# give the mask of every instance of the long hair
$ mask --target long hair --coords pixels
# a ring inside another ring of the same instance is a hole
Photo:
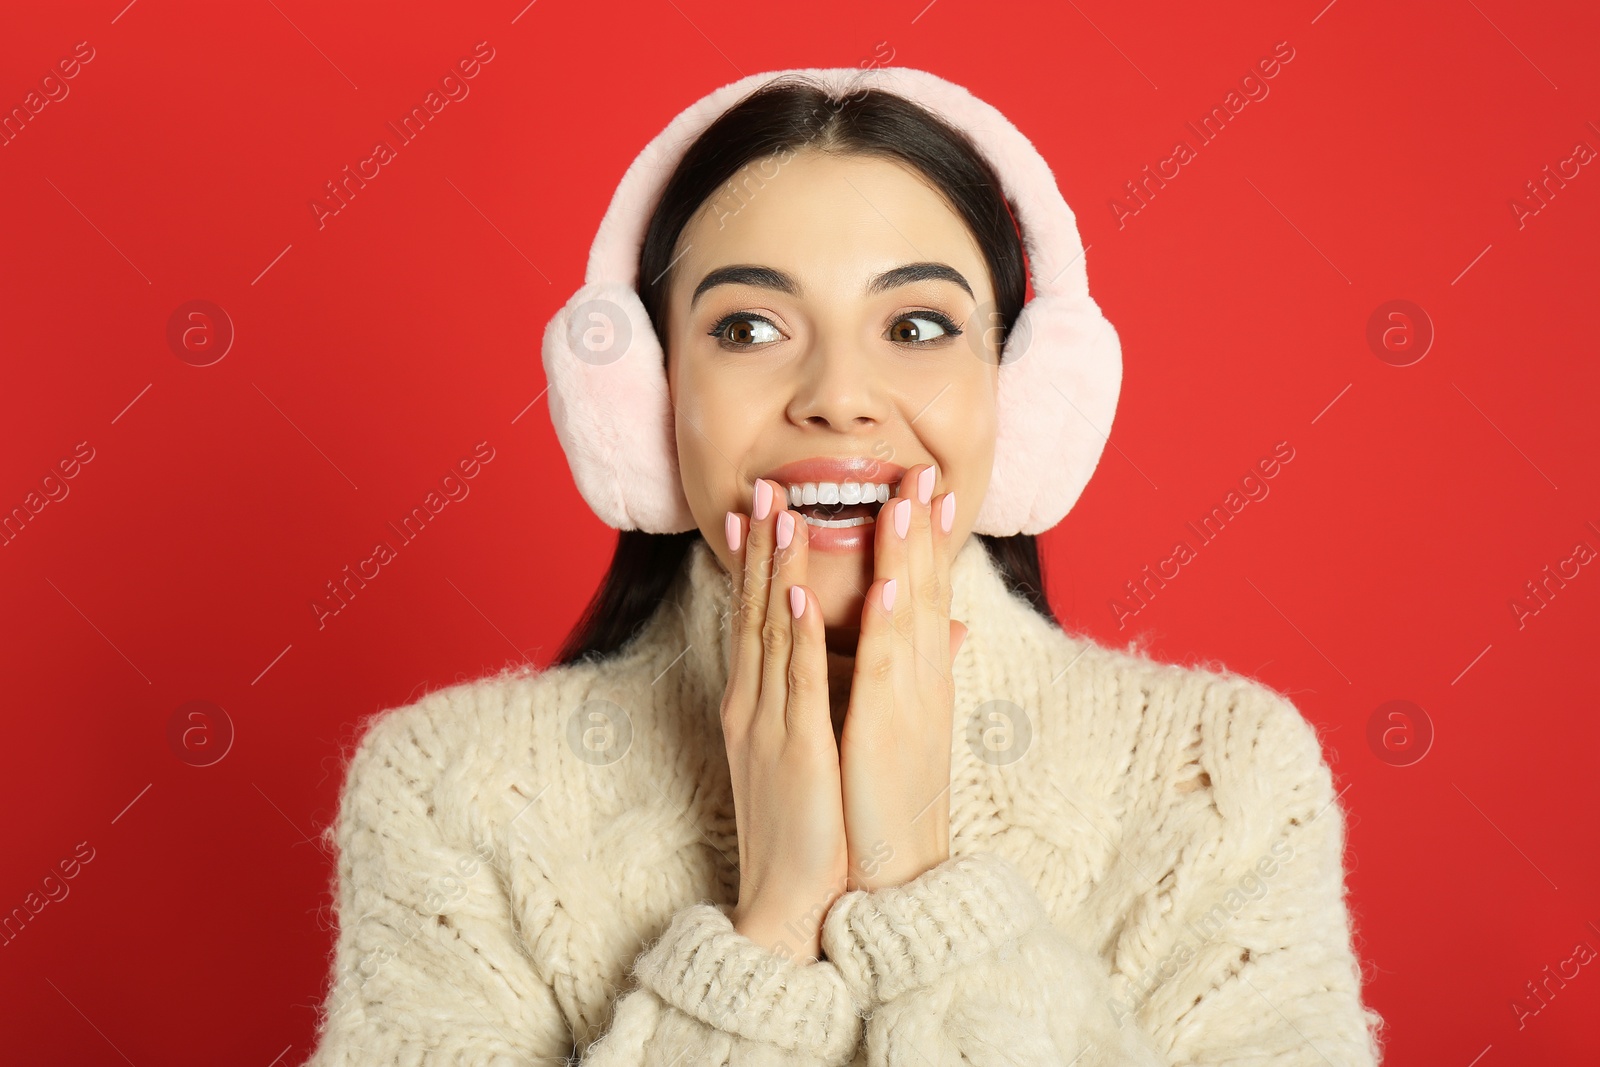
[[[685,226],[748,163],[810,146],[834,152],[882,157],[910,165],[938,189],[974,235],[986,261],[996,297],[995,315],[1003,344],[1026,299],[1027,276],[1021,237],[997,175],[968,136],[918,105],[890,92],[869,87],[841,96],[792,75],[765,85],[722,114],[688,147],[653,210],[641,248],[636,288],[657,334],[666,338],[667,303],[674,249]],[[555,667],[604,656],[622,648],[654,614],[700,533],[697,529],[668,535],[622,529],[608,572],[556,658]],[[1033,535],[996,536],[976,534],[1008,586],[1054,626],[1061,627],[1046,598],[1036,539]]]

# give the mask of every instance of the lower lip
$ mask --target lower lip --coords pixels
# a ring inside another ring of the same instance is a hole
[[[813,551],[842,554],[859,552],[870,549],[874,544],[876,528],[876,517],[863,523],[848,527],[825,527],[807,523],[808,548]],[[798,519],[804,521],[803,517],[796,513]]]

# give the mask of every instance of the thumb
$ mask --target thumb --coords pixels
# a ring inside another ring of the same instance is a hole
[[[964,623],[957,620],[951,620],[950,645],[951,659],[954,660],[966,638],[970,630]]]

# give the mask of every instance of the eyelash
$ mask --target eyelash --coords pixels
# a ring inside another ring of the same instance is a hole
[[[939,325],[945,332],[938,337],[916,342],[895,342],[908,347],[921,347],[934,345],[941,341],[952,340],[963,333],[949,317],[939,312],[927,309],[917,309],[897,315],[890,325],[909,318],[925,318]],[[748,350],[762,344],[740,344],[726,340],[722,335],[730,324],[740,321],[763,322],[777,330],[776,324],[766,317],[758,314],[743,312],[733,312],[716,321],[707,334],[716,339],[721,347],[729,351]]]

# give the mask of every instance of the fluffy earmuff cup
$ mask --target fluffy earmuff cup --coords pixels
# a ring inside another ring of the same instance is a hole
[[[1094,307],[1052,295],[1037,296],[1023,308],[1007,339],[999,379],[995,456],[990,483],[974,523],[974,533],[1039,534],[1053,527],[1071,510],[1099,464],[1118,403],[1122,373],[1120,341],[1113,327]]]
[[[611,527],[673,534],[696,528],[683,492],[677,462],[674,422],[661,344],[633,287],[615,281],[585,284],[548,322],[542,342],[542,359],[548,386],[551,417],[581,495],[600,519]]]

